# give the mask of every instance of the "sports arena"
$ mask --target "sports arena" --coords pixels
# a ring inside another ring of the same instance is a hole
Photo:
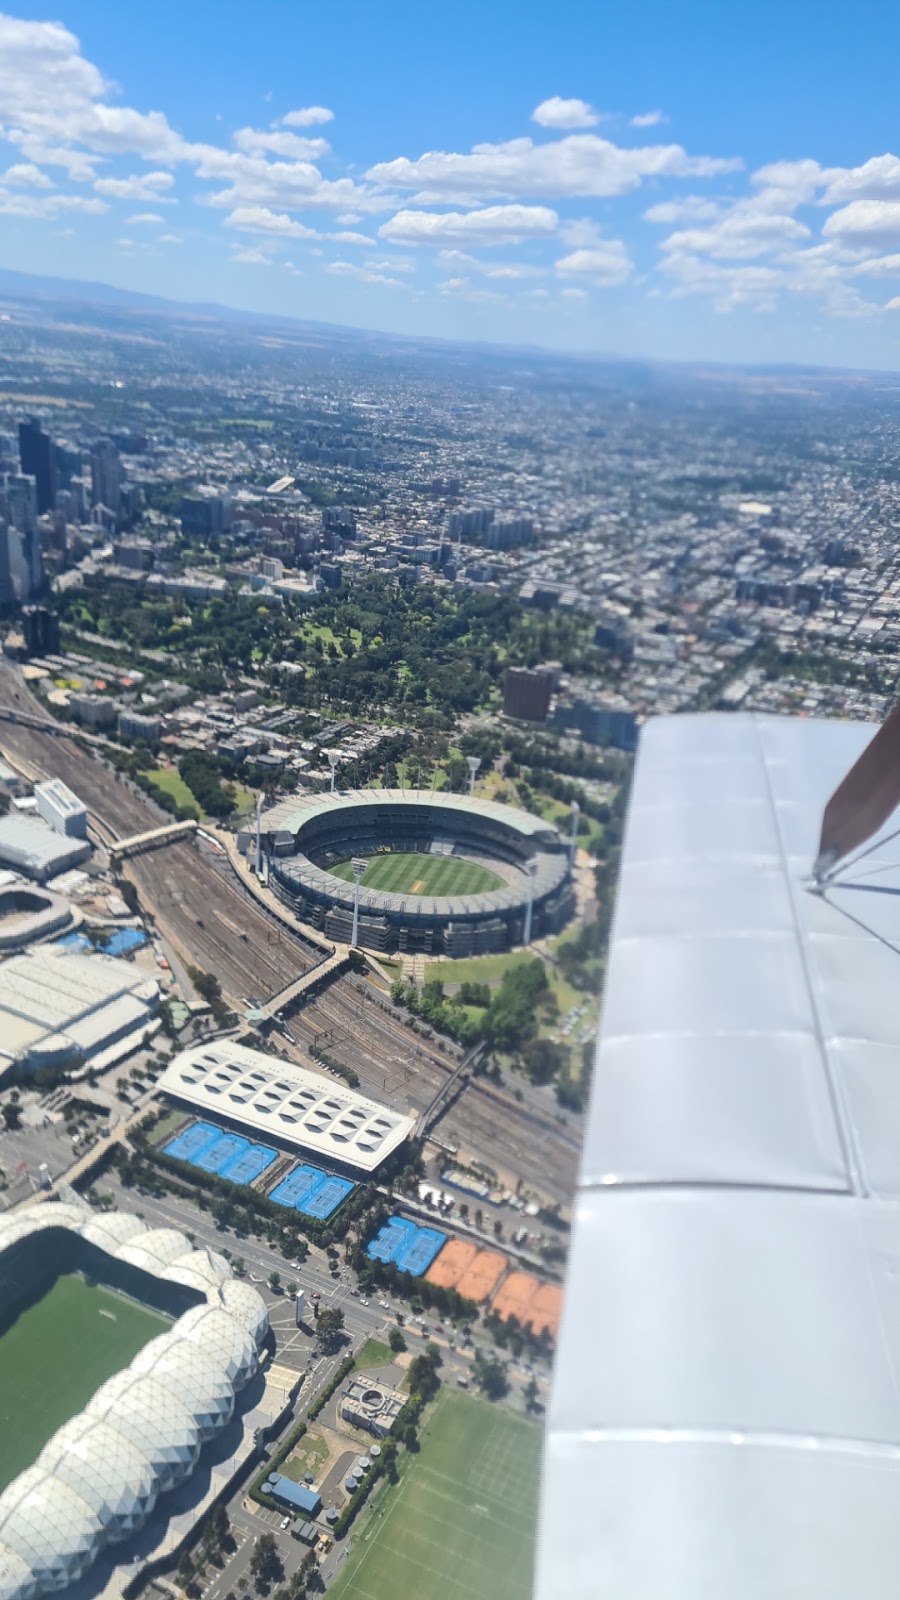
[[[379,952],[425,952],[457,957],[500,951],[559,930],[570,916],[573,904],[569,845],[554,826],[517,808],[469,796],[388,789],[290,798],[261,818],[260,833],[271,888],[301,919],[337,941],[352,942],[355,891],[353,861],[366,861],[359,888],[358,944]],[[245,844],[256,844],[246,833]]]
[[[119,1562],[134,1577],[139,1562],[172,1547],[168,1518],[221,1489],[257,1452],[258,1431],[275,1421],[262,1407],[257,1376],[269,1324],[265,1305],[255,1289],[233,1277],[229,1264],[219,1253],[193,1248],[189,1236],[173,1228],[151,1228],[135,1215],[92,1211],[73,1197],[72,1203],[43,1203],[0,1219],[0,1600],[32,1600],[81,1580],[98,1561],[104,1569],[93,1592],[99,1592]]]

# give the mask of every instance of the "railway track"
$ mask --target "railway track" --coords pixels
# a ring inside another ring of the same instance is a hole
[[[268,913],[240,883],[229,867],[193,842],[178,841],[122,864],[163,933],[191,964],[217,975],[228,1000],[239,1008],[265,999],[321,960],[321,952]],[[454,1052],[444,1053],[377,1006],[363,999],[353,980],[343,976],[289,1019],[284,1034],[303,1053],[319,1035],[321,1048],[356,1072],[364,1089],[406,1109],[424,1110],[457,1062]],[[500,1173],[519,1176],[551,1198],[567,1205],[574,1190],[579,1143],[569,1130],[481,1079],[474,1079],[440,1119],[436,1131],[441,1139],[459,1146]],[[2,724],[0,744],[14,762],[39,776],[60,775],[87,803],[98,840],[107,844],[158,825],[167,815],[142,793],[132,791],[116,774],[69,739],[14,724]],[[0,699],[10,702],[15,676],[0,663]],[[38,703],[18,684],[19,703],[25,710]]]

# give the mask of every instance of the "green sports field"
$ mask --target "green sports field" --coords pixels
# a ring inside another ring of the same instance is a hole
[[[441,897],[484,893],[502,886],[503,880],[496,874],[478,864],[459,858],[416,853],[386,852],[368,858],[368,867],[362,883],[366,888],[398,894],[409,893]],[[334,875],[349,883],[353,878],[351,862],[347,861],[328,869]]]
[[[532,1568],[541,1439],[541,1427],[480,1400],[444,1390],[422,1438],[420,1453],[405,1460],[400,1485],[382,1490],[372,1516],[352,1539],[352,1550],[330,1592],[334,1600],[446,1600],[529,1600],[532,1588]]]
[[[43,1297],[25,1309],[0,1337],[0,1491],[31,1463],[58,1427],[82,1409],[103,1381],[127,1365],[149,1340],[171,1327],[170,1320],[102,1286],[92,1285],[73,1273],[59,1276]]]

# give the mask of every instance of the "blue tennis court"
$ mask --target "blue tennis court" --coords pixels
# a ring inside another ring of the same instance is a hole
[[[274,1162],[277,1153],[273,1148],[252,1142],[235,1134],[227,1133],[211,1124],[199,1122],[184,1130],[165,1146],[164,1153],[185,1161],[205,1172],[219,1176],[237,1184],[249,1184]]]
[[[420,1276],[432,1262],[445,1242],[446,1235],[433,1229],[417,1227],[414,1223],[395,1215],[382,1227],[374,1240],[368,1244],[367,1253],[371,1259],[394,1264],[397,1268],[414,1276]]]
[[[414,1238],[408,1240],[395,1260],[396,1267],[415,1277],[423,1274],[439,1252],[446,1240],[446,1235],[436,1230],[427,1228],[416,1228]]]
[[[332,1214],[355,1186],[349,1180],[327,1175],[317,1168],[302,1165],[295,1168],[271,1191],[269,1198],[278,1204],[294,1209],[305,1215],[323,1220]]]
[[[371,1259],[387,1263],[393,1261],[404,1248],[416,1231],[415,1225],[399,1217],[392,1217],[379,1231],[376,1237],[367,1247],[367,1253]]]
[[[176,1135],[164,1148],[164,1153],[173,1157],[193,1163],[199,1152],[219,1137],[222,1131],[209,1123],[196,1122]]]
[[[308,1196],[301,1210],[308,1216],[324,1220],[332,1214],[355,1186],[348,1180],[334,1176],[326,1176],[323,1182],[314,1193]]]

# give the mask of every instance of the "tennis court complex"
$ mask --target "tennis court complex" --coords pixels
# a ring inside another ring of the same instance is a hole
[[[40,1299],[23,1310],[0,1337],[0,1490],[32,1463],[52,1434],[67,1420],[81,1411],[102,1382],[127,1365],[146,1343],[172,1326],[167,1318],[103,1286],[88,1282],[74,1273],[59,1276]]]
[[[400,1485],[381,1491],[371,1518],[362,1525],[340,1575],[329,1591],[333,1600],[455,1600],[530,1600],[541,1437],[540,1426],[474,1398],[443,1391],[422,1437],[420,1453],[405,1459]]]
[[[258,1144],[205,1122],[195,1122],[165,1145],[164,1153],[186,1162],[203,1171],[219,1176],[237,1184],[249,1184],[271,1165],[277,1156],[273,1148]]]
[[[350,1180],[326,1174],[312,1166],[302,1165],[294,1168],[270,1193],[269,1198],[279,1204],[296,1210],[303,1214],[314,1218],[325,1219],[331,1215],[355,1187]]]
[[[477,863],[459,857],[412,853],[386,852],[369,858],[364,880],[366,889],[395,893],[408,893],[442,897],[484,893],[503,886],[503,880],[495,873]],[[350,883],[353,877],[351,861],[329,867],[330,873]]]

